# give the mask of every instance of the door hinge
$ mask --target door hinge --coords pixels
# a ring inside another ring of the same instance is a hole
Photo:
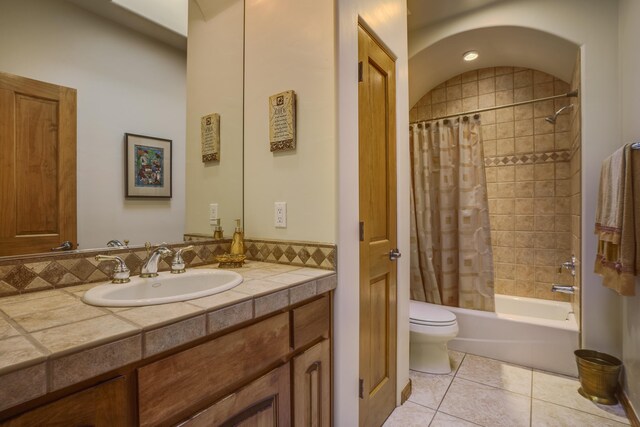
[[[361,242],[364,241],[364,222],[360,221],[362,222],[359,222],[359,239]]]
[[[358,64],[358,82],[363,82],[363,63],[361,60]]]
[[[364,381],[361,377],[359,380],[359,398],[362,399],[364,398]]]

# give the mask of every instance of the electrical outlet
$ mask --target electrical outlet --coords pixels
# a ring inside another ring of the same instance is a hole
[[[218,204],[216,203],[211,203],[209,206],[209,220],[211,221],[215,220],[219,218],[218,213]]]
[[[286,202],[275,202],[275,228],[287,228],[287,211]]]

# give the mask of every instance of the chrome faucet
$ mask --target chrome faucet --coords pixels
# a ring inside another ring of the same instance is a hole
[[[117,284],[122,283],[126,283],[130,281],[130,271],[123,259],[117,256],[99,255],[95,256],[96,261],[113,261],[117,263],[113,271],[112,283],[116,283]]]
[[[575,293],[576,287],[574,286],[563,285],[553,284],[551,290],[553,292],[555,292],[567,294],[571,294],[573,295]]]
[[[142,267],[140,277],[145,278],[150,278],[158,276],[158,263],[161,257],[171,255],[172,251],[165,246],[160,246],[152,251],[149,255],[148,258]]]
[[[128,245],[128,240],[125,240],[124,243],[121,241],[116,239],[112,239],[114,240],[110,240],[107,244],[107,247],[127,247]]]

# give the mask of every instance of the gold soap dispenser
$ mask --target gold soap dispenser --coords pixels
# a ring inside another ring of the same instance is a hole
[[[241,219],[236,219],[236,226],[235,231],[233,235],[230,250],[230,255],[244,255],[245,251],[244,244],[244,239],[243,230],[240,224]]]
[[[222,228],[220,224],[220,219],[218,218],[214,220],[214,229],[213,238],[216,239],[222,239],[223,237],[223,232]]]

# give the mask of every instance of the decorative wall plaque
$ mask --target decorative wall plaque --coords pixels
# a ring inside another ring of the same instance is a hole
[[[219,160],[220,148],[220,115],[216,113],[208,115],[201,117],[201,138],[202,160],[204,162],[215,161]]]
[[[296,119],[295,115],[296,111],[296,97],[294,90],[289,90],[269,97],[269,128],[270,152],[292,150],[296,148],[296,134],[295,136]]]

